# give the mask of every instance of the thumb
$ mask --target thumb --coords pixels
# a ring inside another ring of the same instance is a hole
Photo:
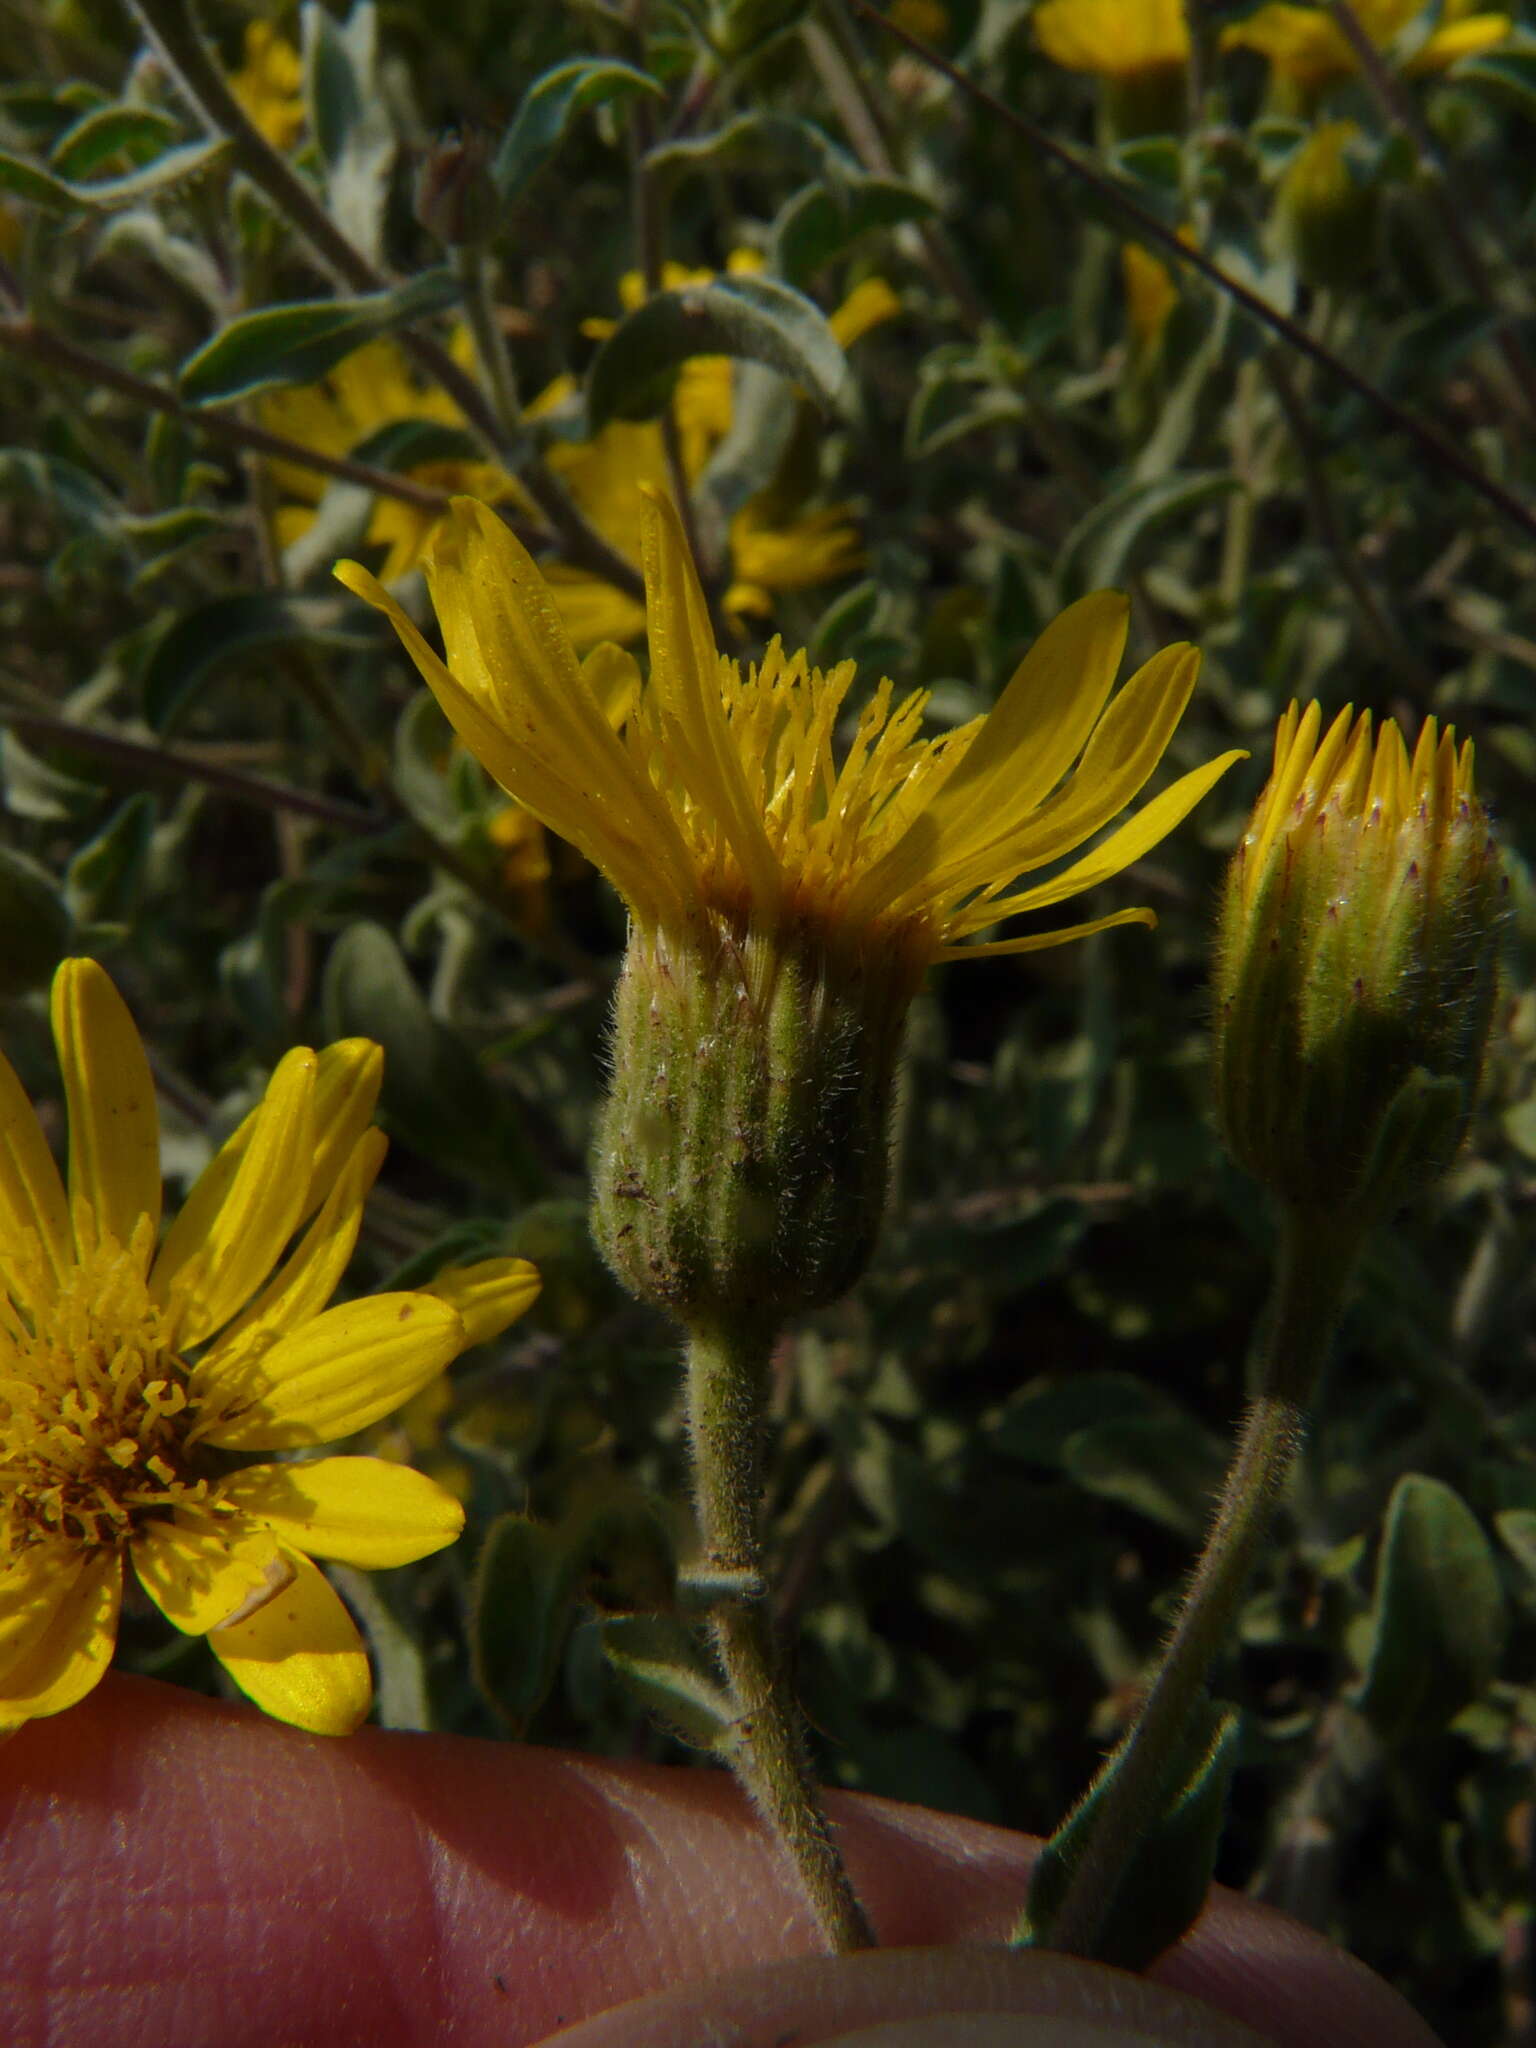
[[[147,1681],[112,1675],[76,1709],[26,1726],[0,1753],[0,1884],[9,1928],[0,1984],[9,2048],[89,2041],[93,2048],[310,2048],[520,2047],[625,2001],[723,1971],[814,1952],[815,1934],[787,1873],[723,1773],[607,1763],[509,1744],[364,1730],[345,1742],[305,1736],[252,1713]],[[1430,2048],[1432,2038],[1397,1997],[1361,1966],[1281,1916],[1227,1897],[1157,1969],[1162,1982],[1199,1994],[1282,2044],[1371,2043],[1373,2048]],[[1019,1835],[887,1802],[835,1795],[831,1803],[855,1879],[886,1942],[900,1946],[1001,1940],[1019,1908],[1035,1847]]]

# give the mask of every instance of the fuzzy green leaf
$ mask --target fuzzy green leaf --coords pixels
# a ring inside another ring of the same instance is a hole
[[[368,645],[372,635],[360,627],[354,607],[334,597],[290,597],[271,592],[249,592],[215,599],[181,615],[158,640],[140,675],[145,717],[162,736],[174,729],[218,670],[237,657],[284,644]]]
[[[492,179],[503,201],[516,197],[554,154],[574,117],[586,109],[641,91],[660,98],[662,90],[656,80],[630,64],[610,59],[578,59],[552,67],[529,85],[499,148],[492,166]]]
[[[86,177],[113,156],[125,150],[136,157],[145,150],[163,150],[183,133],[180,122],[158,108],[120,101],[88,112],[61,135],[50,150],[50,168],[59,178],[69,180]]]
[[[1355,1703],[1388,1742],[1399,1743],[1434,1732],[1482,1694],[1498,1669],[1508,1629],[1504,1598],[1493,1550],[1475,1514],[1451,1487],[1424,1474],[1407,1474],[1397,1482],[1387,1508],[1380,1551],[1369,1658]]]
[[[489,1526],[476,1565],[470,1633],[471,1654],[478,1686],[516,1733],[522,1733],[554,1683],[574,1611],[575,1575],[568,1549],[556,1531],[525,1515],[506,1512]]]
[[[1200,1913],[1210,1886],[1237,1749],[1239,1722],[1235,1709],[1206,1699],[1192,1712],[1181,1750],[1168,1776],[1174,1789],[1127,1861],[1094,1950],[1096,1960],[1133,1972],[1144,1969],[1186,1932]],[[1033,1873],[1025,1917],[1015,1935],[1017,1945],[1050,1947],[1052,1921],[1115,1775],[1113,1766],[1046,1845]]]
[[[448,307],[457,296],[458,286],[448,270],[425,271],[396,288],[365,296],[272,305],[233,321],[183,363],[178,380],[183,397],[194,403],[220,403],[248,396],[274,386],[313,383],[363,344]]]
[[[9,152],[0,152],[0,191],[53,212],[67,214],[111,212],[133,207],[153,198],[163,198],[230,160],[231,144],[222,139],[170,149],[151,163],[122,176],[88,185],[72,182]]]
[[[601,346],[590,368],[587,386],[588,416],[593,432],[614,418],[654,418],[666,405],[682,363],[699,355],[724,355],[763,363],[796,381],[826,410],[837,400],[847,376],[847,361],[824,315],[808,298],[769,278],[737,275],[657,293],[628,316]]]

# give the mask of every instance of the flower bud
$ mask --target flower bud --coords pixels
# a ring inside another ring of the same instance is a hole
[[[480,244],[488,240],[497,223],[498,201],[488,162],[488,144],[482,132],[473,129],[462,135],[445,135],[432,147],[418,169],[413,207],[417,221],[447,247]]]
[[[1288,1204],[1368,1221],[1389,1212],[1418,1184],[1446,1170],[1464,1135],[1490,1022],[1505,881],[1495,840],[1473,790],[1472,748],[1427,719],[1411,761],[1395,723],[1386,721],[1373,748],[1370,713],[1342,712],[1319,743],[1320,709],[1314,702],[1304,713],[1293,703],[1277,729],[1273,772],[1227,873],[1217,935],[1214,1067],[1217,1114],[1232,1155]]]
[[[1317,287],[1343,289],[1358,285],[1377,243],[1378,188],[1361,129],[1351,120],[1320,124],[1294,153],[1279,184],[1269,241],[1278,254],[1291,260],[1304,280]]]
[[[738,942],[718,927],[701,927],[697,941],[633,929],[617,996],[611,1086],[599,1128],[594,1177],[594,1229],[607,1260],[630,1291],[679,1317],[757,1314],[773,1319],[838,1299],[862,1273],[878,1234],[887,1177],[891,1094],[904,1017],[918,975],[901,973],[900,958],[855,961],[822,944],[749,932]]]

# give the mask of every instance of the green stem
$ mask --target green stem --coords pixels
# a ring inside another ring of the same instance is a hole
[[[1257,1393],[1249,1405],[1207,1542],[1193,1573],[1165,1655],[1135,1725],[1099,1773],[1088,1797],[1098,1793],[1095,1814],[1057,1909],[1042,1928],[1023,1926],[1041,1946],[1086,1957],[1095,1956],[1131,1857],[1166,1801],[1171,1770],[1212,1665],[1229,1631],[1302,1437],[1309,1408],[1353,1271],[1360,1235],[1346,1218],[1307,1216],[1292,1209],[1283,1216],[1272,1304]]]
[[[842,1864],[808,1761],[801,1717],[777,1654],[763,1581],[761,1527],[762,1455],[769,1363],[775,1331],[761,1319],[755,1328],[744,1319],[732,1327],[695,1322],[688,1332],[686,1355],[696,1505],[710,1571],[752,1590],[721,1597],[710,1618],[716,1649],[735,1702],[741,1740],[732,1762],[745,1788],[797,1870],[825,1941],[838,1954],[873,1945],[874,1935]]]
[[[463,306],[481,370],[503,433],[515,444],[524,433],[523,415],[506,338],[497,317],[489,280],[489,268],[483,247],[468,243],[452,250],[453,266],[461,288]]]

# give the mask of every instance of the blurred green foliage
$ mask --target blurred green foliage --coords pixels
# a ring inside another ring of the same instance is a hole
[[[99,953],[145,1026],[169,1114],[168,1172],[190,1179],[288,1044],[365,1031],[388,1048],[383,1118],[396,1140],[354,1277],[375,1286],[500,1250],[536,1258],[546,1281],[536,1312],[374,1437],[458,1487],[472,1519],[459,1547],[361,1592],[387,1719],[672,1759],[726,1741],[707,1670],[678,1675],[693,1606],[673,1335],[618,1295],[586,1236],[583,1170],[622,916],[589,869],[520,826],[363,611],[328,579],[335,553],[387,547],[475,462],[534,483],[592,440],[585,377],[602,418],[685,407],[700,346],[728,351],[726,425],[685,475],[718,591],[747,505],[771,534],[833,507],[861,534],[861,566],[760,579],[773,613],[737,612],[747,652],[768,632],[931,693],[940,725],[989,704],[1033,634],[1070,598],[1108,581],[1132,592],[1134,654],[1189,636],[1206,661],[1169,773],[1237,742],[1255,756],[1131,880],[1161,928],[938,974],[913,1018],[890,1229],[860,1295],[799,1331],[778,1357],[770,1491],[779,1609],[830,1778],[1048,1832],[1124,1724],[1221,1474],[1267,1279],[1268,1219],[1213,1139],[1203,1089],[1207,924],[1220,864],[1263,777],[1271,727],[1292,694],[1448,719],[1477,740],[1480,788],[1508,843],[1514,908],[1500,1026],[1470,1146],[1449,1181],[1375,1239],[1308,1446],[1216,1689],[1243,1710],[1220,1875],[1334,1933],[1462,2044],[1511,2039],[1532,1995],[1536,1597],[1536,998],[1530,993],[1536,812],[1536,532],[1131,223],[1118,194],[1197,248],[1519,500],[1536,482],[1536,343],[1528,290],[1536,36],[1426,71],[1415,9],[1375,65],[1300,91],[1222,35],[1252,7],[1201,5],[1176,91],[1128,95],[1045,57],[1023,3],[898,0],[894,17],[1104,177],[1095,194],[856,10],[730,0],[642,7],[276,10],[288,71],[233,4],[205,24],[315,206],[379,275],[374,291],[317,256],[247,160],[215,139],[113,0],[21,0],[0,20],[0,776],[0,1032],[33,1094],[53,1098],[41,992],[65,950]],[[365,337],[452,337],[464,264],[415,217],[412,190],[446,132],[472,137],[495,194],[480,270],[523,398],[555,391],[490,452],[422,366],[392,357],[406,407],[356,429],[331,405],[328,452],[404,482],[318,477],[303,524],[250,392],[337,372]],[[762,258],[759,279],[645,312],[610,332],[626,272],[722,271],[740,249]],[[201,1647],[137,1622],[121,1653],[138,1667],[213,1686]],[[870,278],[899,302],[844,355],[826,316]],[[508,485],[510,516],[569,563],[570,546]]]

